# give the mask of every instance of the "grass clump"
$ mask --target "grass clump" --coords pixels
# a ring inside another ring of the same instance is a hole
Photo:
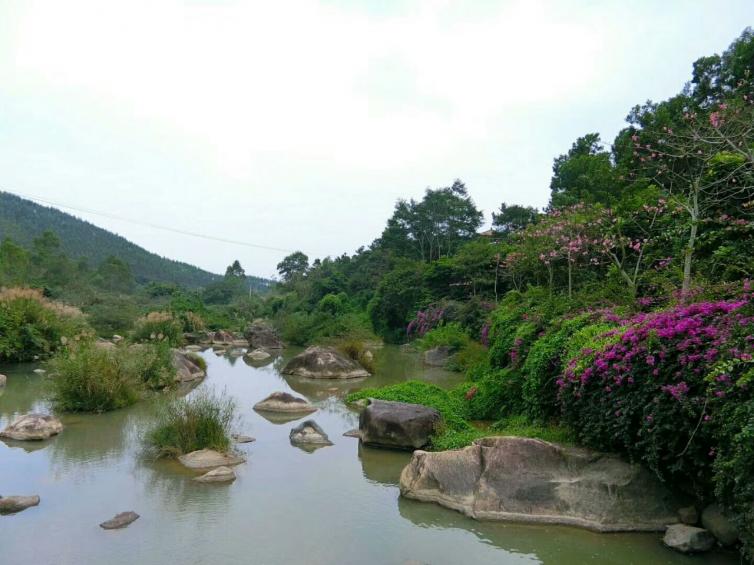
[[[202,356],[195,352],[187,352],[185,356],[189,359],[203,371],[207,372],[207,362]]]
[[[454,351],[462,349],[468,345],[471,339],[458,322],[451,322],[428,331],[424,336],[416,340],[415,345],[421,350],[425,351],[436,347],[445,346],[449,347]]]
[[[164,341],[173,346],[178,346],[182,344],[183,340],[183,323],[168,312],[151,312],[136,321],[130,338],[135,342],[160,342]]]
[[[156,450],[160,456],[175,456],[203,449],[211,449],[221,452],[227,451],[231,444],[230,432],[236,418],[236,405],[233,399],[224,394],[216,395],[211,391],[203,390],[187,398],[176,399],[164,405],[159,413],[156,425],[146,434],[146,444]]]
[[[338,345],[338,349],[346,356],[362,365],[365,369],[371,373],[375,373],[375,367],[373,354],[369,351],[361,340],[352,339],[341,343]]]

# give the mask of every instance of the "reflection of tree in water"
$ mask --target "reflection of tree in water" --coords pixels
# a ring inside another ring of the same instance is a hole
[[[0,388],[0,420],[8,423],[17,416],[32,412],[50,412],[49,405],[45,400],[46,384],[45,377],[31,372],[35,366],[27,364],[1,368],[0,372],[8,376],[6,387]]]

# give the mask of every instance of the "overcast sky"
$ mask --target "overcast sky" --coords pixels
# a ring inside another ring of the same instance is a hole
[[[753,0],[678,1],[371,1],[210,1],[0,0],[0,188],[134,220],[266,246],[306,252],[311,258],[350,252],[378,237],[398,197],[420,198],[426,187],[446,186],[461,177],[487,219],[502,201],[543,207],[547,202],[552,158],[568,149],[577,136],[596,130],[610,143],[633,104],[674,95],[689,78],[694,59],[724,50],[754,18]],[[157,253],[220,272],[237,257],[249,273],[269,277],[285,253],[193,238],[95,215],[75,213]]]

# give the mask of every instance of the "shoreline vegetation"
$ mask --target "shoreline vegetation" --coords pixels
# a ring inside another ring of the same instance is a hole
[[[414,347],[427,363],[464,373],[465,382],[450,390],[414,380],[380,389],[368,388],[347,396],[350,403],[372,398],[422,404],[439,410],[443,424],[430,441],[433,450],[457,449],[487,435],[521,435],[614,453],[646,466],[662,481],[692,498],[698,508],[717,503],[736,526],[743,556],[754,558],[754,294],[750,280],[754,275],[754,93],[754,32],[749,28],[722,54],[697,60],[690,83],[669,100],[634,107],[608,150],[597,133],[587,133],[554,161],[550,205],[544,210],[504,202],[493,215],[492,229],[479,234],[483,217],[462,181],[427,191],[421,200],[399,200],[379,239],[353,253],[311,261],[299,250],[279,263],[280,282],[263,294],[251,293],[244,269],[236,260],[221,278],[197,289],[156,281],[136,281],[127,262],[112,255],[95,267],[68,259],[52,231],[38,237],[28,249],[6,238],[0,249],[0,361],[48,360],[54,406],[63,411],[106,411],[130,405],[148,392],[172,385],[170,349],[186,345],[187,336],[214,330],[242,333],[254,320],[267,319],[288,345],[331,345],[372,372],[374,368],[373,344],[383,342]],[[179,454],[198,449],[228,450],[235,407],[228,397],[201,394],[168,403],[147,442],[162,453]],[[97,335],[114,340],[101,347]]]

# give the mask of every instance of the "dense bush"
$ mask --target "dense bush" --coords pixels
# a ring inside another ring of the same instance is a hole
[[[151,312],[136,321],[134,328],[131,334],[131,339],[136,342],[161,341],[165,341],[170,344],[176,346],[180,345],[183,340],[183,326],[182,322],[169,312]]]
[[[24,288],[0,289],[0,361],[29,361],[36,357],[50,354],[69,341],[90,331],[84,316],[79,309],[51,301],[44,297],[40,291]]]
[[[236,403],[224,394],[217,395],[210,391],[202,390],[187,398],[175,399],[161,407],[156,425],[147,433],[145,440],[148,446],[155,449],[161,456],[175,456],[203,449],[211,449],[223,452],[227,451],[231,444],[230,433],[236,419]]]
[[[439,326],[426,332],[423,336],[415,341],[415,345],[421,350],[426,350],[441,346],[445,346],[449,347],[454,351],[460,350],[470,342],[470,338],[460,325],[454,322]]]

